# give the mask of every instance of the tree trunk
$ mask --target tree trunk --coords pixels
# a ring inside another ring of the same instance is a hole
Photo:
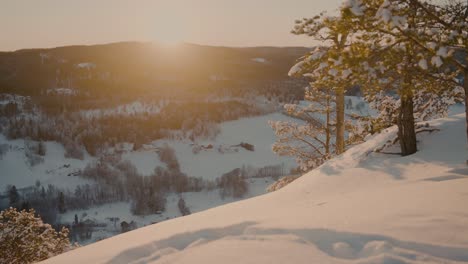
[[[326,113],[326,119],[325,130],[326,134],[325,151],[326,155],[329,156],[330,154],[330,143],[331,139],[330,114],[330,100],[331,99],[327,98],[327,102],[326,104],[327,108]]]
[[[464,70],[464,86],[463,84],[465,96],[464,100],[465,106],[465,110],[466,118],[465,116],[466,122],[466,128],[467,144],[468,142],[468,64],[467,66]],[[468,165],[468,160],[467,163]],[[468,13],[468,10],[467,11]]]
[[[398,134],[401,150],[402,156],[410,155],[416,152],[417,148],[415,128],[413,110],[413,99],[411,95],[401,95],[401,105],[399,111],[397,122],[398,128]]]
[[[344,95],[344,90],[340,89],[339,88],[336,92],[336,151],[335,151],[337,155],[338,155],[344,152],[345,148],[344,136],[345,130],[345,124]]]

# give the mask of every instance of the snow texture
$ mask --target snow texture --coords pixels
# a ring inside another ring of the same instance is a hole
[[[364,15],[365,7],[364,5],[363,7],[361,0],[345,0],[343,3],[343,8],[349,8],[353,14],[357,16],[361,16]]]
[[[196,154],[192,154],[192,143],[183,141],[172,141],[162,140],[154,142],[157,146],[167,143],[174,149],[178,160],[181,166],[181,171],[191,176],[212,180],[234,169],[250,165],[258,168],[266,166],[279,165],[284,164],[286,171],[297,166],[293,158],[277,156],[271,149],[272,144],[277,140],[274,132],[268,124],[269,120],[286,120],[291,121],[296,119],[278,113],[275,113],[262,116],[248,118],[244,118],[234,121],[225,122],[220,125],[221,132],[214,141],[198,142],[199,144],[208,145],[212,144],[213,148]],[[250,151],[242,148],[232,147],[242,142],[248,143],[254,145],[255,151]],[[219,149],[223,149],[224,154],[219,153]]]

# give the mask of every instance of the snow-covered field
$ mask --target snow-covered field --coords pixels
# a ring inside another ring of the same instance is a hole
[[[156,148],[166,143],[175,150],[182,172],[194,177],[201,177],[207,180],[213,180],[234,169],[249,165],[258,168],[270,165],[284,165],[286,174],[295,166],[295,162],[292,158],[276,156],[270,149],[275,140],[274,133],[268,124],[268,120],[285,120],[291,118],[279,113],[262,116],[242,119],[220,124],[221,132],[215,140],[198,143],[207,145],[212,143],[214,149],[204,150],[197,154],[192,153],[193,142],[187,141],[165,140],[154,141],[152,145],[146,145],[142,150],[125,152],[121,158],[131,161],[142,175],[150,175],[156,166],[166,167],[159,159]],[[130,203],[122,203],[110,204],[86,210],[72,210],[63,215],[59,215],[59,222],[64,223],[73,223],[75,214],[81,217],[85,212],[86,216],[79,220],[89,219],[97,223],[106,223],[107,227],[94,232],[91,240],[81,242],[86,244],[118,234],[120,230],[119,225],[116,230],[108,218],[113,217],[119,217],[120,221],[135,221],[139,227],[181,216],[177,203],[179,198],[176,194],[171,194],[167,199],[166,210],[160,214],[156,214],[142,217],[132,215],[130,211]],[[263,178],[259,179],[249,179],[249,192],[241,199],[228,198],[220,199],[219,190],[185,193],[182,196],[191,212],[197,212],[228,203],[264,194],[268,186],[275,182],[270,178]],[[226,152],[222,154],[217,151],[218,146],[228,147],[242,142],[254,143],[255,151],[249,151],[242,148],[236,148],[237,152]]]
[[[45,263],[280,263],[396,263],[468,263],[468,169],[466,165],[467,149],[465,130],[465,116],[462,114],[430,122],[441,131],[419,135],[419,150],[416,154],[406,157],[376,153],[372,150],[382,145],[395,135],[397,129],[391,128],[348,151],[276,192],[156,224],[86,246],[45,261]]]
[[[0,134],[0,144],[5,146],[8,150],[0,158],[0,192],[4,191],[7,185],[14,185],[18,188],[22,188],[34,185],[37,180],[44,186],[51,184],[61,188],[68,188],[72,190],[78,185],[88,183],[85,179],[75,176],[67,176],[81,169],[83,169],[92,158],[85,154],[84,160],[65,158],[64,155],[65,151],[62,145],[55,142],[45,142],[46,154],[44,157],[44,162],[31,167],[27,162],[24,149],[25,147],[25,140],[7,140],[4,135]]]
[[[160,214],[156,214],[144,216],[136,216],[131,213],[131,206],[130,202],[123,202],[113,203],[87,209],[79,210],[72,210],[58,216],[58,221],[64,224],[72,224],[76,213],[80,221],[90,220],[98,224],[104,224],[107,226],[101,227],[95,227],[91,239],[79,243],[84,245],[120,234],[121,230],[120,223],[123,221],[129,222],[134,221],[138,228],[175,218],[182,216],[178,207],[179,195],[171,192],[167,197],[166,210]],[[254,197],[265,193],[268,186],[272,184],[274,180],[270,178],[260,178],[258,179],[249,179],[249,191],[241,198],[226,197],[225,199],[221,199],[218,188],[212,191],[192,192],[183,193],[181,196],[185,201],[187,206],[193,214],[204,210],[240,200]],[[118,222],[114,225],[110,218],[119,218]]]
[[[154,171],[155,167],[159,166],[162,167],[167,167],[164,163],[160,161],[158,153],[154,150],[142,149],[143,150],[125,152],[122,156],[122,159],[130,161],[137,169],[138,173],[146,176],[151,175]]]
[[[279,113],[274,113],[267,115],[240,119],[235,121],[225,122],[220,125],[221,133],[212,141],[199,142],[199,144],[208,145],[213,145],[213,149],[203,150],[197,154],[192,154],[192,147],[191,142],[185,141],[160,141],[156,144],[168,143],[175,151],[181,167],[181,171],[191,176],[212,180],[236,168],[241,168],[243,165],[248,166],[253,166],[258,168],[270,165],[284,165],[287,173],[292,168],[297,166],[293,158],[287,157],[280,157],[271,151],[271,145],[275,142],[276,138],[274,132],[268,124],[268,120],[292,120],[292,118]],[[255,151],[249,151],[242,148],[235,148],[225,151],[223,155],[217,150],[220,146],[225,149],[231,146],[240,144],[242,142],[254,145]]]
[[[284,157],[279,157],[271,151],[271,146],[275,140],[274,133],[268,124],[268,120],[283,120],[291,118],[279,113],[241,119],[220,124],[221,132],[216,139],[212,141],[200,142],[200,144],[211,144],[216,147],[220,146],[227,147],[245,142],[255,145],[255,151],[251,152],[241,148],[237,148],[238,152],[220,153],[215,149],[205,150],[197,154],[192,153],[193,143],[189,141],[161,140],[153,142],[154,148],[145,148],[133,152],[130,147],[122,154],[122,159],[131,161],[142,175],[150,175],[157,166],[166,166],[159,159],[156,148],[166,143],[174,149],[183,172],[190,176],[200,177],[213,180],[223,174],[243,165],[259,167],[284,164],[287,169],[294,167],[295,163],[292,158]],[[84,160],[64,158],[65,151],[62,145],[55,142],[46,142],[46,154],[44,158],[44,162],[32,167],[27,164],[24,149],[26,140],[7,140],[4,135],[0,134],[0,145],[7,145],[7,151],[0,159],[0,190],[5,190],[6,185],[16,185],[17,189],[34,185],[37,179],[44,185],[51,183],[59,187],[73,189],[76,185],[86,183],[82,178],[68,175],[82,169],[95,158],[85,155]]]

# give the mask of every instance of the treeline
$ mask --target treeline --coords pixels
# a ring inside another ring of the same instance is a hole
[[[264,114],[262,111],[255,106],[234,100],[229,101],[215,102],[197,102],[199,101],[176,103],[178,102],[172,102],[170,103],[162,109],[160,114],[162,118],[162,122],[166,125],[168,129],[181,129],[183,124],[190,124],[190,120],[200,119],[201,120],[219,123],[227,121],[234,120],[244,117],[254,116]],[[188,129],[193,128],[188,125]],[[192,125],[194,128],[195,124]]]

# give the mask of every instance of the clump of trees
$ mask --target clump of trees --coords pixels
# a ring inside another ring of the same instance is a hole
[[[14,207],[0,212],[0,263],[31,263],[40,261],[62,253],[72,248],[68,236],[68,230],[65,228],[57,232],[48,224],[44,224],[40,218],[35,216],[35,210],[25,211],[17,211]]]
[[[178,202],[178,206],[179,210],[182,215],[183,216],[190,215],[191,213],[190,209],[187,206],[184,199],[182,198],[184,197],[180,197]]]
[[[28,187],[21,190],[21,191],[17,189],[15,185],[10,185],[6,187],[6,192],[8,196],[9,203],[9,207],[16,208],[22,210],[28,210],[34,208],[35,210],[41,217],[46,223],[52,224],[56,224],[56,219],[57,213],[59,209],[60,191],[54,186],[50,184],[47,186],[41,186],[38,181],[35,186]]]
[[[217,135],[221,132],[221,130],[218,124],[208,120],[194,119],[188,119],[183,122],[181,129],[184,137],[191,139],[192,141],[196,141],[198,139],[207,140],[211,140],[215,139]]]
[[[241,169],[237,168],[230,172],[224,174],[220,177],[215,180],[219,189],[220,187],[220,194],[223,199],[227,196],[230,196],[235,198],[239,198],[248,192],[248,185],[245,177],[242,173]]]
[[[46,147],[43,141],[35,142],[32,141],[27,139],[24,143],[24,147],[26,160],[29,166],[33,167],[34,166],[39,164],[43,162],[44,160],[43,156],[45,156],[46,152]]]

